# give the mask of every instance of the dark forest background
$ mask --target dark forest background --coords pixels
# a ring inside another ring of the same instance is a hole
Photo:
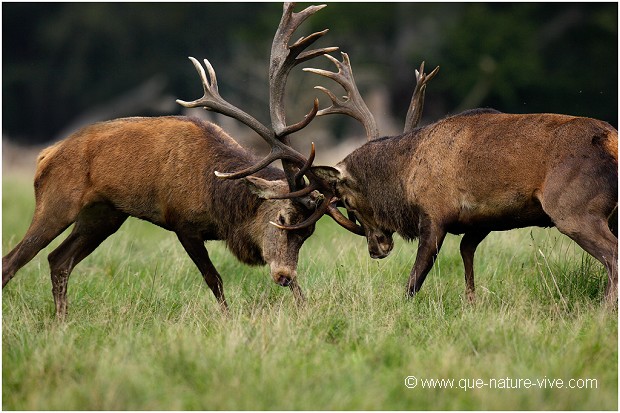
[[[24,144],[39,144],[60,138],[84,123],[123,116],[175,114],[184,113],[174,99],[194,100],[203,94],[199,80],[187,56],[210,59],[217,73],[222,96],[267,123],[267,69],[271,40],[281,16],[282,3],[2,3],[2,137]],[[440,73],[428,87],[423,123],[473,107],[492,107],[508,113],[553,112],[600,118],[618,127],[618,3],[582,3],[331,3],[308,20],[294,38],[329,27],[330,31],[317,46],[338,46],[350,55],[358,86],[379,119],[383,134],[398,133],[412,93],[414,69],[425,59],[428,70],[441,65]],[[321,81],[314,75],[302,72],[300,67],[293,72],[288,93],[291,120],[308,111],[314,96],[320,97],[323,108],[329,101],[311,87]],[[321,123],[336,140],[344,137],[351,131],[362,133],[362,129],[339,119]],[[325,58],[302,65],[331,68]],[[298,4],[297,11],[309,4]]]

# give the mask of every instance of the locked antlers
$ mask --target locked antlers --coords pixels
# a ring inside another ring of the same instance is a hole
[[[204,93],[203,97],[192,102],[176,101],[186,107],[200,107],[226,115],[242,122],[255,131],[272,148],[267,156],[255,164],[237,172],[215,172],[218,177],[226,179],[235,179],[248,176],[266,167],[277,159],[281,160],[290,190],[289,194],[280,195],[279,199],[302,199],[314,191],[319,191],[322,196],[317,197],[322,201],[310,217],[300,224],[289,226],[271,223],[280,228],[290,230],[300,229],[314,224],[322,215],[327,214],[342,226],[354,233],[364,235],[364,229],[356,224],[354,219],[347,219],[337,208],[338,200],[335,190],[329,183],[315,175],[310,168],[315,157],[315,147],[312,143],[310,156],[306,158],[290,146],[289,136],[308,126],[317,115],[344,114],[357,120],[364,126],[368,140],[379,138],[379,131],[374,118],[357,89],[348,55],[342,52],[342,62],[327,54],[339,50],[335,47],[305,50],[312,44],[327,33],[327,29],[302,37],[290,45],[291,36],[307,18],[322,9],[326,5],[311,6],[297,13],[293,12],[294,3],[285,3],[281,20],[272,43],[269,71],[269,79],[271,128],[267,127],[250,115],[229,103],[219,95],[215,72],[208,60],[204,60],[206,71],[195,58],[189,57],[201,77]],[[341,85],[348,95],[338,99],[330,90],[320,86],[315,87],[327,94],[333,105],[319,111],[317,98],[311,110],[301,121],[290,125],[286,122],[284,98],[287,79],[291,70],[300,63],[322,55],[326,57],[336,65],[337,73],[308,67],[303,70],[332,79]],[[426,85],[438,72],[439,66],[428,74],[424,74],[424,62],[416,72],[416,85],[407,115],[404,132],[410,131],[419,124],[423,107]]]

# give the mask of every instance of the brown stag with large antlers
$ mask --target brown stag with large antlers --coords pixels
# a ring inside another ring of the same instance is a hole
[[[272,147],[268,157],[259,161],[216,125],[186,117],[128,118],[90,125],[42,152],[39,157],[35,177],[36,206],[32,222],[23,239],[3,259],[3,288],[25,264],[69,226],[74,223],[72,233],[48,256],[57,317],[64,318],[67,312],[67,287],[69,276],[74,267],[120,227],[128,216],[137,217],[174,232],[202,275],[223,309],[227,308],[221,278],[211,261],[204,244],[206,240],[223,240],[238,259],[250,265],[269,264],[272,278],[277,283],[291,288],[297,301],[304,299],[296,280],[296,269],[299,251],[304,241],[314,230],[314,222],[326,212],[347,228],[359,232],[359,227],[341,215],[335,207],[337,200],[330,186],[316,177],[309,169],[314,157],[314,146],[308,160],[288,145],[288,136],[308,125],[318,112],[318,100],[304,120],[290,126],[285,122],[284,91],[288,74],[294,66],[311,58],[337,50],[333,47],[304,51],[327,31],[318,32],[289,44],[290,38],[302,22],[325,6],[312,6],[294,14],[292,4],[285,4],[282,18],[273,42],[270,69],[270,105],[272,128],[267,127],[220,97],[214,70],[205,59],[208,75],[196,60],[191,58],[202,79],[205,96],[193,102],[178,102],[187,107],[202,107],[235,118],[250,127]],[[268,165],[277,159],[282,159],[284,171]],[[298,228],[283,230],[277,225],[290,225]]]
[[[425,75],[422,67],[416,75],[417,84],[408,115],[404,135],[379,138],[375,122],[356,88],[348,56],[343,53],[343,62],[328,56],[337,66],[338,73],[315,69],[305,69],[332,79],[343,86],[349,95],[342,101],[325,89],[334,104],[330,108],[319,111],[318,115],[340,113],[352,116],[364,125],[369,141],[349,155],[334,167],[313,167],[312,172],[335,185],[335,196],[340,198],[351,215],[359,220],[366,235],[370,255],[375,258],[384,258],[392,251],[394,231],[408,240],[419,238],[418,252],[406,287],[410,296],[418,292],[431,268],[447,233],[464,234],[460,248],[465,269],[466,291],[470,301],[474,298],[473,257],[478,244],[491,232],[531,226],[556,227],[604,265],[608,273],[606,297],[610,302],[617,302],[617,274],[618,240],[608,224],[609,218],[617,213],[618,169],[618,133],[608,123],[594,119],[556,114],[506,114],[490,109],[471,110],[420,128],[415,128],[420,117],[426,84],[437,72]]]

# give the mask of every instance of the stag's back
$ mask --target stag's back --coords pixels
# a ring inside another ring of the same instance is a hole
[[[601,168],[616,169],[617,176],[617,131],[606,123],[592,119],[562,115],[548,114],[517,115],[511,114],[473,112],[451,117],[417,131],[418,135],[410,138],[415,142],[415,149],[410,152],[409,166],[412,195],[422,192],[426,199],[434,193],[444,199],[461,199],[464,203],[484,199],[501,202],[540,190],[550,169],[567,162],[577,164],[581,168],[593,168],[592,173],[599,173]]]
[[[96,202],[109,202],[121,211],[166,227],[175,214],[194,215],[197,222],[215,214],[213,197],[223,196],[234,182],[217,180],[214,175],[214,170],[232,170],[253,160],[248,153],[216,125],[185,117],[160,117],[155,118],[128,118],[99,123],[87,127],[42,152],[39,158],[35,181],[36,194],[40,194],[43,190],[81,199],[80,205]]]
[[[526,115],[506,114],[488,110],[476,110],[450,117],[400,136],[383,138],[371,141],[352,153],[343,161],[348,169],[359,182],[359,188],[372,203],[376,212],[386,228],[396,228],[405,234],[408,228],[415,228],[417,211],[435,216],[437,220],[465,225],[487,224],[505,228],[533,225],[548,225],[548,218],[542,210],[539,194],[547,187],[550,173],[561,165],[575,169],[562,173],[569,178],[571,174],[592,177],[588,184],[603,189],[610,198],[617,195],[617,131],[607,123],[587,118],[550,114],[530,114]],[[610,205],[618,201],[609,199]]]

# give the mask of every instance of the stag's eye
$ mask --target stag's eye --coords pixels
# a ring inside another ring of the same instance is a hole
[[[282,214],[278,214],[277,221],[278,224],[281,225],[286,225],[286,221],[284,216]]]
[[[352,204],[350,199],[346,197],[342,199],[344,205],[346,209],[351,210],[355,210],[355,208],[353,204]]]

